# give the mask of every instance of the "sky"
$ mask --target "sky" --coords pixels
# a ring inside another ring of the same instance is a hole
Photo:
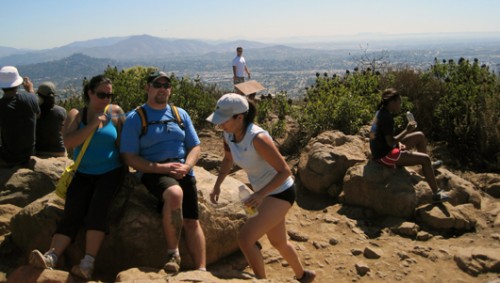
[[[391,35],[404,34],[474,32],[500,32],[500,20],[497,15],[500,10],[500,1],[494,0],[304,0],[253,0],[241,1],[219,0],[42,0],[24,0],[22,1],[2,1],[2,10],[0,30],[0,46],[18,48],[41,49],[63,46],[72,42],[107,37],[137,35],[145,34],[165,38],[204,39],[211,40],[255,40],[265,42],[276,42],[287,38],[308,37],[337,37],[370,33]]]

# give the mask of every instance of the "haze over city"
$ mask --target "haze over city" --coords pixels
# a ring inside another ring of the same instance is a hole
[[[282,42],[342,39],[351,36],[370,34],[374,37],[392,35],[421,34],[460,33],[478,34],[500,32],[500,23],[497,19],[500,2],[485,0],[473,1],[457,0],[432,1],[428,0],[410,1],[383,0],[379,1],[337,1],[327,0],[305,1],[298,0],[278,1],[259,0],[239,2],[217,0],[209,1],[196,0],[188,1],[160,1],[148,0],[144,1],[122,0],[96,1],[48,1],[29,0],[25,1],[7,1],[2,4],[3,15],[0,30],[0,46],[17,48],[40,49],[59,47],[73,42],[105,37],[125,36],[145,34],[163,38],[175,38],[216,40],[255,40],[265,42]]]

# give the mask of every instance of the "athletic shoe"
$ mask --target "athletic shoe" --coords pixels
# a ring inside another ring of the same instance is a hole
[[[181,260],[180,255],[176,254],[170,254],[168,257],[168,259],[163,268],[167,273],[178,273],[180,269]]]
[[[301,283],[308,283],[313,282],[316,276],[315,272],[310,270],[304,270],[304,272],[302,278],[298,279],[297,278],[295,279]]]
[[[90,264],[84,264],[80,263],[79,265],[74,265],[71,270],[71,274],[86,280],[90,280],[92,277],[92,275],[94,270],[94,266]]]
[[[52,250],[44,254],[37,250],[33,250],[30,255],[29,260],[29,264],[35,267],[46,269],[54,269],[57,258],[57,256]]]
[[[434,194],[433,193],[432,200],[433,202],[437,202],[438,203],[452,200],[448,193],[441,189]]]
[[[435,160],[437,161],[433,161],[431,164],[431,165],[434,170],[437,169],[443,165],[443,161],[441,160]]]

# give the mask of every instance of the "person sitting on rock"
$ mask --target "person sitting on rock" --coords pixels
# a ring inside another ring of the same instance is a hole
[[[35,147],[36,153],[35,155],[41,157],[62,157],[66,156],[66,152],[62,135],[62,127],[67,115],[66,110],[62,107],[55,104],[55,98],[56,92],[55,85],[51,82],[43,82],[38,88],[37,93],[41,110],[41,114],[37,121],[36,128],[36,143]]]
[[[374,160],[379,163],[388,167],[421,165],[423,169],[423,173],[427,181],[433,192],[432,200],[435,202],[447,201],[451,199],[445,191],[439,189],[434,174],[433,165],[429,156],[426,152],[426,139],[424,134],[420,131],[416,131],[416,121],[409,121],[405,129],[397,135],[394,134],[394,119],[392,115],[401,112],[401,98],[398,92],[392,88],[388,88],[382,92],[382,99],[380,103],[371,126],[370,137],[370,149]],[[409,151],[408,148],[417,148],[416,152]]]
[[[94,133],[86,151],[68,189],[64,209],[64,214],[52,238],[49,250],[44,254],[37,250],[33,250],[28,261],[32,266],[43,268],[55,268],[58,259],[76,236],[81,227],[85,227],[85,254],[80,263],[71,269],[72,274],[87,280],[91,279],[94,269],[94,262],[108,230],[107,216],[112,202],[122,183],[126,170],[121,160],[118,145],[124,117],[123,110],[117,105],[110,103],[113,96],[111,80],[101,74],[92,78],[88,84],[84,87],[83,96],[86,106],[82,109],[71,108],[64,123],[63,132],[64,143],[67,148],[74,148],[74,159],[78,156],[87,137]]]
[[[243,96],[235,93],[224,94],[218,101],[215,112],[206,119],[224,130],[224,156],[216,182],[210,196],[212,202],[217,203],[221,191],[220,187],[225,178],[229,173],[234,163],[246,171],[254,192],[245,201],[246,206],[258,209],[258,214],[248,219],[240,231],[238,237],[239,245],[255,275],[259,279],[266,278],[263,258],[257,242],[265,233],[273,245],[290,265],[295,274],[295,278],[300,282],[312,282],[316,275],[314,271],[304,269],[292,244],[288,241],[285,223],[285,216],[295,201],[295,187],[291,172],[286,162],[274,144],[268,132],[253,123],[256,115],[256,107]]]

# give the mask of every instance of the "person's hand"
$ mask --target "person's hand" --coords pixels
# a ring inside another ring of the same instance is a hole
[[[95,116],[94,120],[92,121],[92,125],[96,127],[99,127],[101,123],[104,123],[108,121],[108,115],[104,114],[106,113],[102,113],[100,114]]]
[[[23,87],[27,92],[32,93],[34,94],[35,92],[33,87],[33,83],[31,81],[29,77],[23,77],[23,84],[22,82]]]
[[[171,163],[168,163],[170,167],[170,171],[169,174],[174,178],[178,180],[182,179],[183,178],[188,174],[191,169],[190,166],[183,163],[175,162]]]
[[[257,192],[256,192],[252,194],[248,197],[244,203],[247,207],[248,206],[256,208],[259,207],[263,200],[263,197]]]
[[[406,145],[400,142],[399,143],[399,148],[402,152],[402,150],[406,150]]]
[[[416,121],[411,121],[410,123],[409,121],[406,127],[406,131],[409,133],[413,131],[417,128],[417,124]]]
[[[210,194],[210,199],[212,203],[217,204],[219,199],[220,191],[220,187],[214,187],[211,193]]]

